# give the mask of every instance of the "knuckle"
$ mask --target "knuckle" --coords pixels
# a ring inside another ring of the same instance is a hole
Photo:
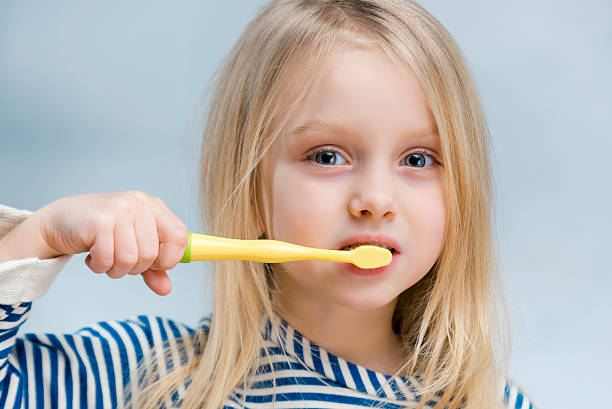
[[[109,215],[104,213],[100,213],[93,216],[89,221],[90,226],[89,227],[93,230],[98,231],[107,229],[111,229],[114,225],[114,219]]]
[[[106,259],[102,259],[98,260],[95,264],[101,271],[99,272],[105,272],[109,271],[112,267],[113,265],[113,261],[110,257]]]
[[[159,261],[159,269],[162,270],[168,270],[173,268],[175,264],[174,264],[169,260],[166,258],[163,259]]]
[[[120,196],[115,199],[115,205],[119,213],[126,213],[130,211],[131,209],[131,204],[129,200],[126,196]]]
[[[120,254],[115,262],[115,266],[119,268],[120,269],[130,269],[137,263],[138,259],[138,255],[134,252],[125,252]]]
[[[166,208],[167,210],[167,207],[164,201],[157,197],[151,197],[151,200],[157,205],[162,208]]]
[[[170,241],[175,244],[183,246],[186,246],[188,239],[188,231],[185,225],[181,221],[181,223],[172,227],[168,232],[168,236]]]
[[[137,204],[139,205],[143,205],[147,203],[149,199],[148,195],[141,191],[135,190],[131,190],[124,192],[125,197],[129,200],[127,201],[132,201]]]
[[[145,194],[144,192],[138,191],[132,191],[132,195],[131,195],[134,201],[140,205],[146,205],[149,201],[149,195]]]
[[[153,247],[149,247],[142,249],[139,255],[141,260],[148,263],[153,262],[155,261],[158,255],[158,249]]]
[[[128,190],[121,193],[117,195],[116,200],[116,205],[120,212],[128,212],[145,207],[150,203],[151,197],[143,192],[135,190]]]

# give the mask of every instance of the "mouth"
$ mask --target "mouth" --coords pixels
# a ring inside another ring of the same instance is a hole
[[[391,251],[392,255],[401,253],[399,246],[393,239],[387,236],[382,235],[360,234],[351,237],[345,240],[341,244],[339,250],[351,250],[362,245],[373,245],[385,248]]]

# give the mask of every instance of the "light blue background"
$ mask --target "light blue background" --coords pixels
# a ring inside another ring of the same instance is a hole
[[[422,1],[422,4],[446,25],[463,49],[478,86],[495,143],[498,243],[513,320],[514,351],[511,374],[541,408],[610,407],[605,394],[609,389],[612,275],[609,260],[612,198],[610,176],[612,68],[612,7],[607,0],[490,2],[484,0],[448,1]],[[144,1],[92,3],[88,2],[0,1],[0,203],[31,210],[67,195],[136,189],[161,198],[193,231],[202,231],[197,204],[201,99],[206,82],[263,1],[226,2],[206,1],[159,2]],[[142,313],[165,315],[191,324],[211,308],[206,262],[181,265],[171,272],[174,290],[168,297],[156,297],[137,276],[116,280],[93,274],[83,263],[84,255],[74,256],[44,297],[36,301],[25,331],[71,332],[95,320],[119,319]]]

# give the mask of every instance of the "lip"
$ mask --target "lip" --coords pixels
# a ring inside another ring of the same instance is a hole
[[[394,254],[398,254],[401,253],[401,249],[396,241],[391,237],[387,235],[381,234],[377,234],[361,233],[349,237],[340,243],[338,249],[342,249],[344,247],[351,244],[357,243],[361,243],[365,242],[372,243],[376,245],[382,245],[394,248],[396,250]]]
[[[399,245],[392,237],[382,234],[377,234],[361,233],[349,237],[341,242],[338,248],[340,249],[348,245],[355,243],[366,242],[378,245],[382,245],[394,248],[396,250],[392,254],[392,260],[388,265],[373,269],[363,269],[358,267],[351,263],[339,263],[342,269],[350,273],[362,276],[370,276],[379,275],[392,269],[397,262],[401,252]]]

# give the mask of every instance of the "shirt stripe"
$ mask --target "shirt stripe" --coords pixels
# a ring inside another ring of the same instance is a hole
[[[192,342],[180,343],[180,338],[197,335],[196,329],[166,318],[142,315],[119,321],[106,321],[95,323],[72,334],[32,334],[18,335],[18,330],[29,315],[33,303],[22,303],[15,305],[0,305],[0,408],[40,409],[55,408],[65,409],[98,408],[117,408],[125,399],[123,389],[135,374],[140,361],[148,368],[157,361],[162,375],[187,362],[196,355]],[[224,408],[269,408],[274,401],[276,408],[322,408],[351,409],[375,406],[382,408],[400,408],[419,401],[418,386],[422,380],[417,376],[406,378],[382,374],[335,356],[309,340],[285,321],[280,319],[279,333],[274,332],[269,322],[262,327],[265,344],[258,358],[256,374],[245,391],[239,387],[226,400]],[[507,381],[504,391],[504,403],[507,409],[533,409],[532,401],[511,381]],[[176,393],[165,400],[165,408],[179,407],[187,385],[183,385]],[[151,348],[169,342],[169,355],[155,352],[154,361],[144,361]],[[206,316],[198,322],[197,331],[208,331],[213,316]],[[435,400],[430,400],[427,407],[435,406]]]

